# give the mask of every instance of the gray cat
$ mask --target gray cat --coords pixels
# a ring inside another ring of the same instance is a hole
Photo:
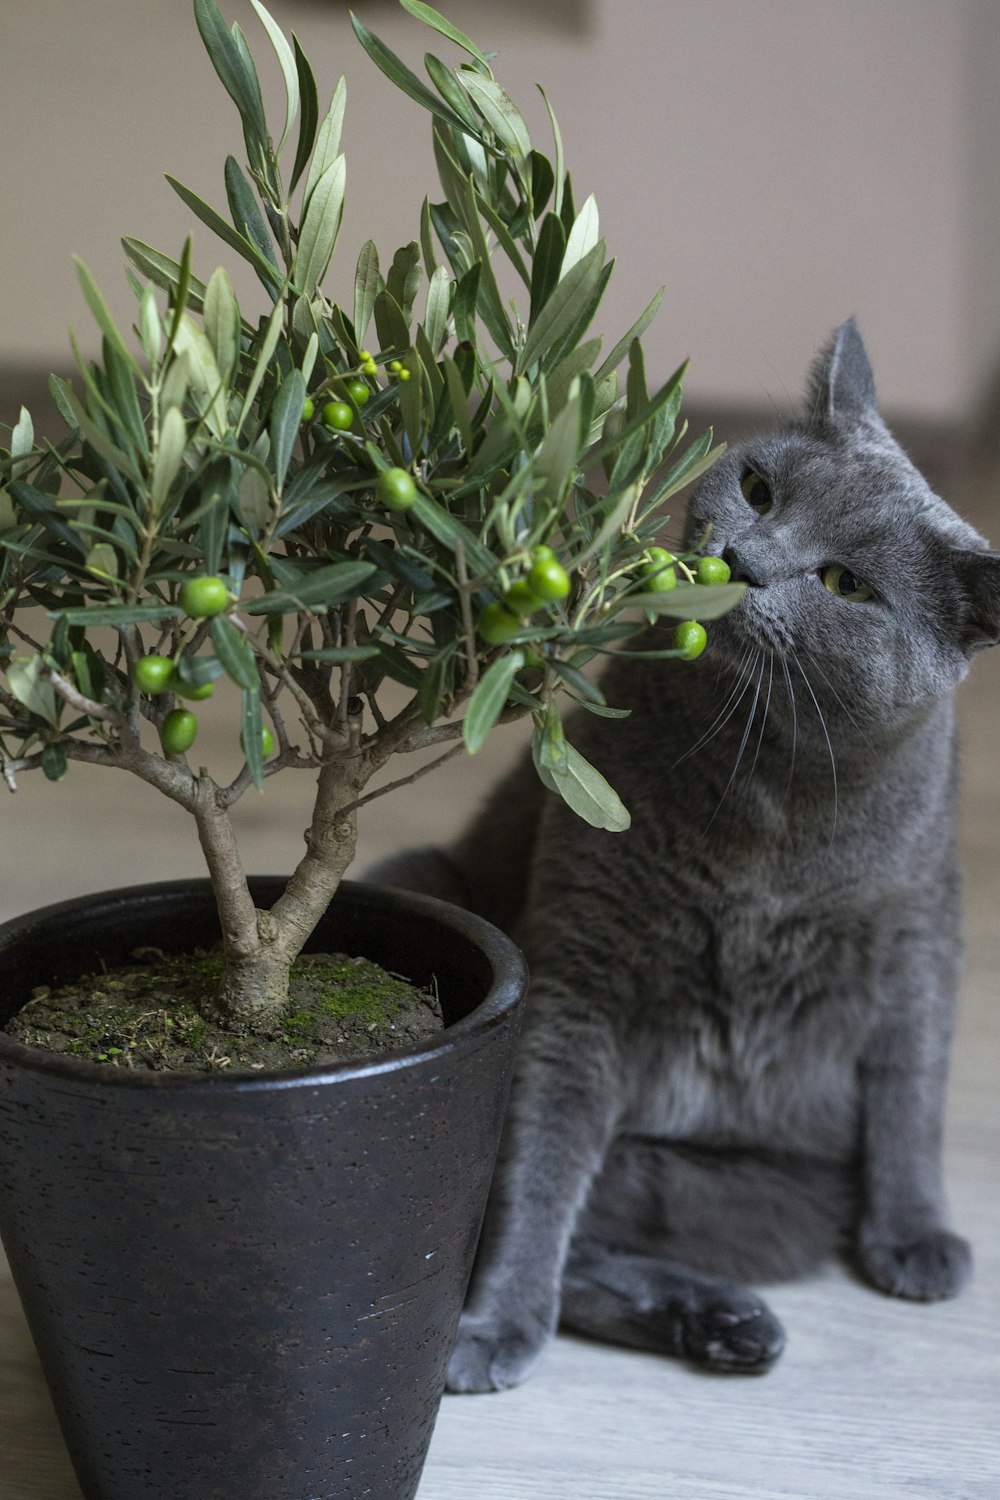
[[[532,977],[528,1019],[476,1274],[448,1376],[453,1391],[506,1388],[526,1377],[557,1323],[608,1341],[681,1356],[718,1371],[765,1371],[781,1353],[785,1333],[764,1302],[740,1283],[792,1277],[845,1250],[877,1289],[923,1301],[955,1295],[971,1271],[970,1247],[946,1227],[940,1165],[943,1101],[956,991],[959,903],[953,824],[957,773],[953,694],[974,653],[1000,637],[1000,557],[928,487],[883,426],[862,338],[848,321],[816,363],[806,416],[786,430],[739,445],[711,469],[690,503],[687,536],[704,534],[749,588],[739,608],[711,626],[709,647],[696,662],[616,660],[601,682],[609,703],[633,711],[622,723],[580,713],[568,736],[618,790],[634,819],[627,834],[595,832],[541,787],[529,763],[515,771],[453,850],[409,857],[380,876],[458,900],[511,930],[527,951]]]

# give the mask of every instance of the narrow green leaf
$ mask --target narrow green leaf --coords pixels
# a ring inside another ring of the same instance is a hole
[[[317,85],[311,66],[294,33],[292,37],[300,97],[301,114],[296,155],[290,180],[289,193],[293,192],[308,163],[315,141],[319,118]]]
[[[341,77],[334,92],[329,108],[320,127],[306,180],[303,198],[303,211],[307,209],[312,194],[325,174],[334,163],[340,153],[340,142],[346,105],[347,87],[345,78]]]
[[[275,150],[275,155],[280,158],[282,150],[298,114],[300,100],[298,71],[294,54],[278,24],[258,0],[250,0],[267,33],[279,63],[286,91],[286,113],[283,131]]]
[[[343,215],[346,180],[346,160],[342,155],[337,157],[320,179],[309,199],[305,220],[301,229],[293,270],[293,276],[296,287],[303,295],[310,297],[314,294],[325,273],[333,254]]]
[[[595,197],[592,193],[587,199],[577,215],[566,241],[566,248],[561,270],[562,277],[589,252],[599,241],[599,215]]]
[[[60,744],[51,741],[44,746],[41,755],[41,768],[46,779],[52,782],[59,782],[66,776],[68,769],[68,761],[64,750]]]
[[[164,414],[160,424],[159,439],[154,453],[150,494],[150,506],[154,517],[161,512],[170,488],[180,469],[187,443],[187,432],[185,420],[179,408],[171,406]]]
[[[194,0],[195,18],[206,49],[220,80],[237,106],[246,131],[261,145],[267,144],[267,130],[262,99],[256,76],[248,67],[214,0]]]
[[[253,651],[242,632],[223,614],[212,617],[209,628],[216,653],[228,676],[239,686],[247,691],[256,693],[259,689],[259,679]]]
[[[431,92],[405,64],[351,12],[351,24],[364,49],[379,68],[392,83],[434,115],[448,124],[462,131],[466,128],[460,118]]]
[[[631,594],[624,596],[628,609],[636,608],[658,614],[665,614],[680,619],[713,620],[730,611],[739,603],[746,591],[746,585],[739,583],[706,585],[681,585],[668,592]]]
[[[282,336],[284,308],[283,301],[279,299],[272,310],[245,395],[236,431],[240,432],[249,413]]]
[[[516,159],[526,159],[532,150],[531,141],[524,119],[504,89],[491,78],[486,78],[476,73],[463,71],[461,81],[499,143]]]
[[[105,301],[88,267],[78,256],[73,258],[81,288],[88,305],[103,334],[132,368],[138,370],[137,362],[125,344],[122,335],[115,324]]]
[[[269,427],[271,442],[271,462],[274,470],[276,486],[279,493],[283,488],[295,442],[301,426],[303,405],[306,397],[306,384],[301,371],[296,369],[284,381],[273,404]]]
[[[511,685],[516,674],[524,665],[523,651],[515,650],[504,654],[488,667],[474,689],[463,721],[463,739],[470,756],[480,750],[507,703]]]
[[[241,327],[239,309],[227,271],[221,265],[213,272],[206,289],[204,305],[204,329],[212,348],[223,383],[227,383],[235,370],[239,356]]]
[[[557,791],[570,808],[592,826],[613,832],[626,831],[630,826],[631,818],[623,803],[602,775],[571,745],[566,744],[567,762],[565,770],[560,771],[541,766],[540,732],[537,727],[532,740],[532,754],[541,778],[550,789]]]
[[[631,435],[646,426],[664,406],[673,400],[686,372],[688,363],[686,360],[644,407],[640,408],[609,440],[604,442],[589,455],[589,462],[596,462],[602,459],[608,454],[619,451]]]
[[[128,258],[136,268],[156,286],[175,296],[181,280],[181,264],[141,241],[131,237],[124,237],[121,242]],[[203,308],[206,285],[190,274],[187,301],[193,310],[200,312]]]
[[[273,299],[276,295],[283,279],[278,267],[278,260],[266,222],[254,192],[235,158],[231,154],[225,161],[224,176],[228,203],[235,228],[257,251],[264,265],[255,264],[255,271]]]
[[[450,310],[452,281],[445,268],[438,266],[429,281],[423,326],[433,355],[437,358],[447,338]]]
[[[489,74],[490,70],[488,60],[478,47],[461,31],[436,10],[422,0],[399,0],[403,7],[413,16],[455,43],[473,57]]]
[[[531,274],[517,245],[507,226],[493,207],[476,187],[474,191],[474,205],[493,231],[500,245],[511,264],[529,291],[531,287]]]
[[[553,190],[555,178],[552,166],[547,157],[533,149],[529,158],[531,169],[531,200],[533,217],[537,220],[544,211]]]
[[[460,372],[454,360],[445,355],[442,360],[452,412],[455,424],[458,429],[466,454],[471,455],[474,445],[474,438],[469,416],[467,392]]]
[[[73,608],[48,611],[52,619],[64,619],[70,626],[114,626],[137,623],[161,622],[167,619],[179,617],[183,612],[177,607],[168,605],[138,605],[95,606],[84,608]]]
[[[550,348],[575,326],[580,316],[580,307],[588,304],[603,277],[605,246],[601,240],[558,283],[529,325],[528,335],[518,363],[518,369],[524,371],[543,359]]]
[[[306,574],[291,587],[286,584],[281,590],[270,592],[242,606],[243,612],[251,615],[293,612],[300,608],[309,608],[318,612],[353,597],[377,572],[373,563],[353,560],[329,565]]]
[[[357,339],[363,345],[372,314],[376,297],[381,289],[381,281],[377,248],[372,240],[368,240],[363,246],[358,258],[354,290],[354,326]]]
[[[553,108],[543,87],[538,84],[550,121],[554,145],[554,162],[553,166],[554,190],[553,212],[557,215],[561,215],[564,177],[564,152],[561,134]]]
[[[595,373],[595,379],[599,381],[609,375],[617,366],[635,339],[640,338],[652,321],[661,303],[665,289],[661,287],[644,311],[623,337],[619,340],[601,366]]]
[[[472,132],[477,139],[481,136],[482,126],[479,118],[472,106],[468,96],[455,77],[451,70],[434,55],[427,52],[424,58],[425,66],[432,81],[445,102],[462,120],[466,128]]]
[[[419,493],[409,512],[420,525],[450,551],[454,553],[456,541],[461,540],[469,567],[475,573],[492,573],[495,568],[495,560],[492,554],[467,527],[448,513],[440,503]]]
[[[281,280],[277,269],[244,234],[235,229],[226,219],[196,194],[168,173],[165,178],[185,204],[221,239],[251,264],[261,276],[273,296]]]
[[[532,263],[530,288],[531,294],[529,325],[536,321],[559,279],[566,248],[566,236],[560,219],[553,213],[548,213],[543,221]]]
[[[532,459],[532,467],[541,482],[541,490],[549,504],[555,507],[561,504],[568,484],[580,466],[582,445],[585,434],[581,433],[580,397],[578,390],[569,399],[550,426]]]

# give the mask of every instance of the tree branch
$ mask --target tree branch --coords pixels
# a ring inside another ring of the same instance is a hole
[[[344,807],[344,814],[353,813],[376,799],[401,787],[415,782],[436,769],[447,761],[462,753],[464,746],[461,742],[454,745],[441,755],[414,772],[380,787]]]

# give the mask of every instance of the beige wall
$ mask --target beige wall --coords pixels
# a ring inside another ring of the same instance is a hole
[[[543,150],[547,128],[532,82],[545,81],[560,117],[580,197],[593,188],[619,265],[602,320],[609,333],[620,333],[659,283],[670,287],[649,349],[657,374],[691,354],[689,393],[699,399],[785,406],[798,395],[808,358],[834,322],[857,313],[870,345],[887,408],[961,416],[993,355],[998,296],[993,268],[1000,245],[1000,172],[992,146],[1000,36],[998,0],[561,0],[452,0],[443,7],[482,42],[502,52],[499,75],[525,107]],[[66,324],[91,337],[69,258],[74,250],[86,258],[123,317],[131,312],[117,237],[129,231],[176,255],[190,219],[161,176],[169,170],[210,199],[224,204],[220,167],[226,152],[241,147],[235,111],[215,81],[184,0],[0,0],[0,202],[0,358],[65,365]],[[342,69],[349,73],[349,215],[329,286],[347,295],[357,247],[371,233],[385,254],[415,233],[420,199],[434,184],[426,118],[393,90],[360,52],[339,0],[273,0],[272,13],[302,39],[327,90]],[[364,17],[418,67],[426,33],[387,0],[356,0]],[[222,0],[225,14],[241,19],[261,60],[270,61],[267,43],[246,0]],[[204,271],[215,263],[212,236],[198,225],[195,262]]]

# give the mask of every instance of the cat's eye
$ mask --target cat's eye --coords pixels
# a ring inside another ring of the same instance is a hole
[[[765,514],[771,507],[773,499],[770,487],[767,482],[758,472],[750,470],[743,478],[741,482],[741,491],[748,504],[759,514]]]
[[[819,576],[825,588],[838,597],[853,602],[864,602],[873,598],[873,590],[848,569],[840,565],[829,565],[820,570]]]

